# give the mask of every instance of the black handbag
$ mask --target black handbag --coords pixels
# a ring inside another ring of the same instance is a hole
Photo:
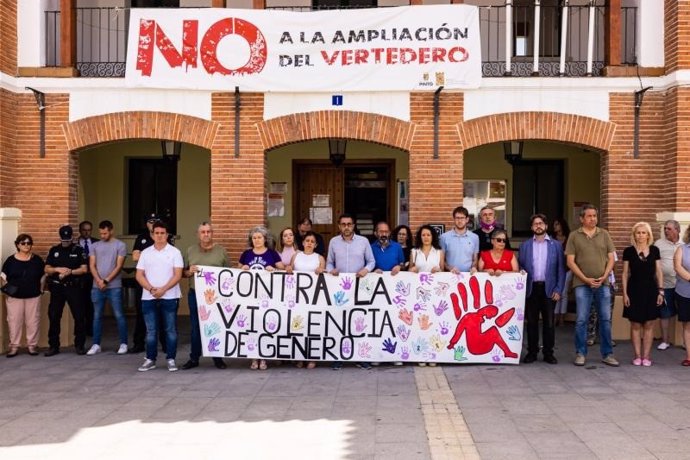
[[[15,285],[8,283],[3,286],[0,289],[1,292],[8,296],[14,297],[19,291],[19,287]]]

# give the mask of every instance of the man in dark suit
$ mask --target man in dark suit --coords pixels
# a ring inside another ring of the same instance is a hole
[[[525,364],[536,361],[539,349],[539,317],[541,313],[542,322],[543,360],[550,364],[558,364],[553,352],[555,339],[554,314],[555,304],[561,297],[565,282],[565,266],[563,249],[559,241],[550,238],[547,233],[547,217],[542,214],[536,214],[531,217],[531,228],[534,236],[521,244],[519,252],[518,261],[521,269],[527,271],[526,311],[528,352],[524,359]]]
[[[93,283],[93,278],[90,272],[88,272],[81,277],[82,287],[81,285],[82,299],[82,304],[84,308],[85,327],[86,335],[91,337],[93,333],[94,306],[91,297],[91,291]],[[93,223],[85,219],[79,225],[79,237],[77,241],[78,245],[82,247],[85,258],[88,262],[92,245],[99,240],[92,237]]]

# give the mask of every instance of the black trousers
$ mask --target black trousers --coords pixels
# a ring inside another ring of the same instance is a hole
[[[135,325],[133,335],[133,346],[136,348],[145,348],[146,328],[144,320],[142,306],[142,301],[141,301],[143,290],[141,286],[137,284],[136,288],[135,319]],[[166,351],[166,334],[164,328],[159,328],[159,341],[164,354]],[[157,319],[157,324],[164,324],[162,313],[159,308]]]
[[[49,324],[49,329],[48,333],[49,345],[51,349],[59,349],[60,343],[61,320],[64,308],[65,302],[68,303],[74,322],[74,343],[76,348],[83,348],[85,344],[85,323],[84,310],[82,302],[82,289],[78,284],[67,286],[55,284],[50,284],[50,290],[51,296],[48,308]]]
[[[555,308],[555,302],[545,293],[545,282],[534,282],[532,285],[532,290],[530,295],[526,300],[527,340],[528,338],[528,354],[536,355],[539,350],[539,320],[540,314],[542,319],[542,326],[543,356],[552,356],[555,342],[554,312]]]

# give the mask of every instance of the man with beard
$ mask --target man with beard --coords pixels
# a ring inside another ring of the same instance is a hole
[[[375,273],[381,273],[385,271],[390,271],[392,275],[396,275],[401,270],[405,263],[405,260],[401,245],[399,243],[390,240],[390,227],[386,222],[382,221],[376,225],[375,235],[377,239],[371,246],[375,261]]]
[[[487,205],[480,209],[479,218],[479,227],[473,231],[479,238],[480,251],[491,250],[493,247],[491,240],[492,234],[495,229],[504,229],[503,225],[502,225],[495,220],[495,210]],[[506,235],[505,249],[511,249],[509,241]]]
[[[559,301],[563,291],[565,282],[565,269],[563,249],[559,241],[550,238],[547,233],[547,217],[542,214],[535,214],[531,218],[532,237],[521,244],[518,259],[520,268],[527,271],[526,296],[526,311],[528,352],[524,359],[525,364],[536,361],[539,349],[539,318],[541,314],[542,324],[543,360],[550,364],[558,364],[554,354],[555,331],[554,322],[554,314],[555,304]]]

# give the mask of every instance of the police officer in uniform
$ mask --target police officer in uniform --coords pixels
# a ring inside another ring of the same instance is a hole
[[[80,355],[85,355],[85,319],[81,291],[81,277],[87,273],[87,264],[82,247],[72,242],[73,230],[71,226],[65,225],[59,229],[61,243],[51,248],[46,259],[45,272],[48,278],[48,285],[51,296],[48,309],[49,323],[49,349],[45,354],[46,358],[60,353],[60,324],[65,303],[68,303],[74,322],[74,342],[76,353]]]
[[[136,286],[137,292],[136,299],[136,319],[133,337],[133,347],[129,349],[128,353],[140,353],[145,351],[145,344],[146,328],[143,316],[141,301],[142,291],[141,287],[137,282]],[[132,258],[135,263],[138,261],[142,251],[154,244],[152,233],[154,224],[160,220],[159,216],[155,213],[151,213],[145,216],[146,226],[146,231],[138,235],[134,243],[132,254]],[[166,348],[165,343],[165,331],[161,330],[159,334],[159,339],[164,353]],[[170,234],[168,239],[168,243],[174,246],[174,235]],[[162,319],[159,317],[159,323],[162,324]]]

